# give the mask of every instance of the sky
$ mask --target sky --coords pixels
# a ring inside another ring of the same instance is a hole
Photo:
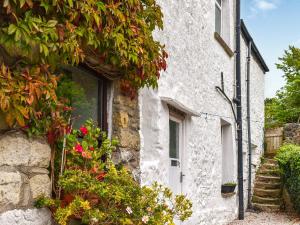
[[[276,93],[285,83],[284,78],[282,78],[283,73],[277,69],[275,64],[279,62],[278,58],[283,56],[284,50],[288,49],[289,45],[293,45],[300,48],[300,31],[299,27],[300,17],[300,0],[241,0],[242,6],[242,17],[260,52],[264,58],[270,70],[270,72],[266,74],[266,78],[265,97],[274,97]]]

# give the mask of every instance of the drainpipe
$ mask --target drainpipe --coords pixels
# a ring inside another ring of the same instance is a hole
[[[242,110],[241,87],[241,57],[240,53],[241,45],[240,47],[241,37],[241,23],[240,12],[241,14],[240,5],[240,0],[236,0],[236,98],[235,103],[236,101],[237,117],[237,137],[238,141],[237,145],[238,149],[238,185],[239,207],[239,213],[238,217],[240,221],[244,219],[244,200],[243,179],[243,153],[242,120]]]
[[[247,66],[247,76],[246,80],[247,86],[247,118],[248,138],[248,158],[249,163],[248,166],[248,209],[250,209],[252,208],[251,199],[251,195],[252,171],[252,157],[251,130],[250,103],[250,70],[251,58],[251,54],[252,42],[250,41],[248,45],[248,49]]]

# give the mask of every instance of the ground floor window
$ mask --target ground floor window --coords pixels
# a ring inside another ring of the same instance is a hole
[[[222,120],[221,121],[221,134],[222,154],[222,183],[234,182],[235,181],[234,164],[234,158],[233,141],[232,126],[229,122]]]
[[[107,85],[108,81],[100,75],[86,68],[82,67],[68,67],[64,69],[65,79],[69,81],[74,88],[71,101],[73,109],[72,122],[74,128],[78,128],[88,119],[92,119],[97,122],[103,130],[107,131]]]

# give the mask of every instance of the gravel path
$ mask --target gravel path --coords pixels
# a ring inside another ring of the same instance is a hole
[[[246,213],[244,221],[235,221],[229,224],[230,225],[300,225],[300,218],[295,217],[294,215],[290,215],[285,213],[268,213],[262,212],[260,213]]]

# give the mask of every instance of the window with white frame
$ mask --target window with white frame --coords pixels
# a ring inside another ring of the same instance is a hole
[[[221,36],[222,38],[229,47],[231,46],[230,41],[231,28],[230,23],[231,19],[230,14],[231,16],[231,11],[233,8],[232,2],[228,0],[215,0],[215,32],[219,34],[220,38]]]
[[[234,180],[235,175],[234,170],[234,159],[233,138],[233,134],[232,127],[230,123],[224,120],[221,120],[221,134],[222,154],[222,183],[225,184],[223,183],[233,182]]]
[[[216,32],[221,35],[222,33],[222,2],[224,1],[220,0],[216,0],[215,3],[215,32]]]

